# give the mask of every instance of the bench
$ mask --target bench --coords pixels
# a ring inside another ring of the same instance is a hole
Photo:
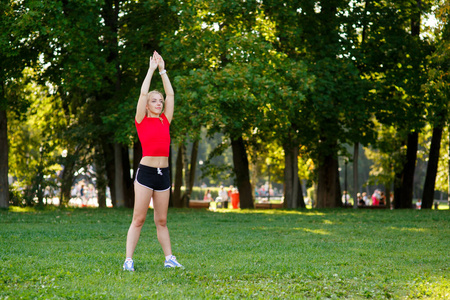
[[[361,209],[387,209],[387,206],[385,205],[372,206],[372,205],[367,206],[363,205],[359,206],[358,204],[358,208]]]
[[[210,201],[196,200],[190,200],[189,203],[189,208],[204,208],[208,209],[210,205]]]
[[[283,202],[279,203],[261,202],[257,202],[259,203],[255,203],[255,209],[272,209],[283,208]]]

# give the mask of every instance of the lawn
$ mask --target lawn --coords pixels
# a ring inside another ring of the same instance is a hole
[[[125,209],[64,209],[49,208],[42,210],[10,208],[10,211],[0,211],[0,299],[180,299],[386,299],[450,299],[450,211],[421,210],[364,210],[342,209],[318,210],[223,210],[215,212],[189,209],[169,209],[169,225],[174,253],[186,269],[164,269],[162,249],[156,239],[155,227],[150,216],[144,228],[134,257],[136,272],[125,272],[121,270],[124,257],[125,239],[133,210]]]

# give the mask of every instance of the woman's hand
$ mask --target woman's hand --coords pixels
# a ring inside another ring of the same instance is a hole
[[[158,66],[160,72],[164,70],[165,68],[165,63],[162,57],[155,51],[154,57],[155,56],[157,60]]]
[[[153,56],[150,57],[149,68],[151,71],[155,71],[158,66],[158,62],[157,57],[158,56],[160,55],[156,53],[156,50],[153,55]]]

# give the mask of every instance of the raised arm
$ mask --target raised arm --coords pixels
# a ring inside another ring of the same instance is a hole
[[[165,69],[165,63],[162,57],[156,52],[155,51],[155,56],[157,60],[158,64],[159,73],[161,74],[164,90],[166,97],[164,107],[164,112],[170,124],[171,120],[172,121],[174,110],[174,91],[167,73]]]
[[[142,84],[139,98],[136,111],[136,115],[135,117],[137,122],[139,123],[143,120],[146,115],[146,109],[148,98],[148,94],[152,77],[154,72],[158,66],[157,57],[155,56],[156,52],[155,51],[153,57],[150,57],[149,68],[147,72],[146,76]]]

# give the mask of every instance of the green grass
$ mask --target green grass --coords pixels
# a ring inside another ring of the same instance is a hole
[[[358,210],[348,209],[295,211],[291,210],[244,210],[213,212],[201,210],[169,209],[169,225],[174,253],[186,269],[164,269],[162,249],[156,239],[155,228],[150,215],[144,227],[134,258],[137,271],[133,273],[121,271],[124,258],[125,238],[133,211],[126,209],[68,209],[21,210],[0,211],[0,299],[140,299],[344,299],[450,299],[450,259],[448,254],[450,243],[450,211],[382,210]]]

